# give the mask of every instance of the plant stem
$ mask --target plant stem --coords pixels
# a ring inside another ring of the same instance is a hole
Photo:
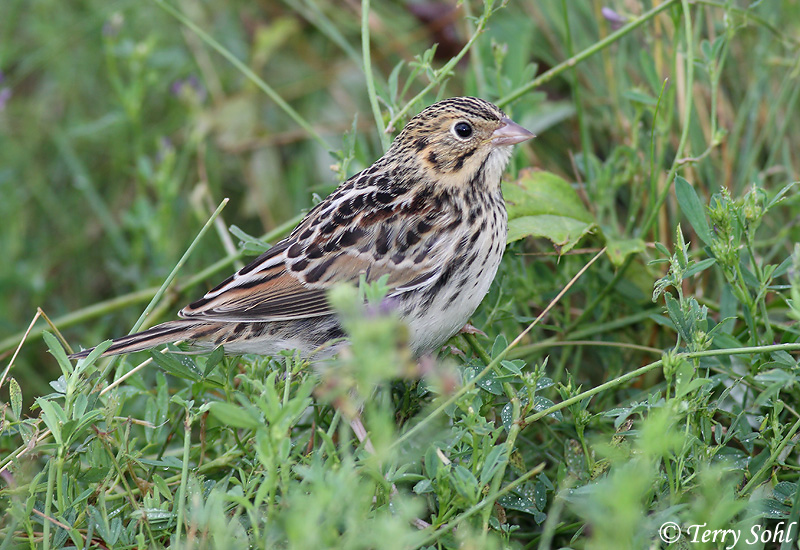
[[[441,68],[436,73],[435,78],[394,115],[387,126],[391,130],[413,105],[422,99],[426,94],[440,83],[445,77],[449,75],[466,53],[470,50],[477,39],[482,33],[491,14],[491,9],[487,6],[483,14],[479,19],[475,31],[467,42],[457,55],[452,58]]]
[[[497,101],[497,105],[501,108],[514,101],[536,88],[551,80],[558,75],[605,48],[615,42],[655,16],[668,8],[679,0],[666,0],[665,2],[655,7],[638,18],[574,56],[553,67],[528,83],[518,88]]]
[[[426,545],[443,535],[451,532],[456,526],[488,505],[493,503],[500,497],[510,492],[523,483],[544,470],[545,463],[542,463],[510,483],[500,490],[495,493],[488,495],[485,499],[471,507],[451,522],[439,526],[439,528],[429,536],[420,542],[417,547],[421,547]]]
[[[692,34],[691,19],[688,0],[681,0],[683,8],[684,28],[686,43],[686,84],[685,88],[686,108],[683,114],[682,131],[671,168],[665,179],[666,183],[664,189],[642,225],[639,235],[643,236],[648,232],[655,221],[656,217],[672,188],[672,182],[680,165],[680,159],[684,156],[683,152],[686,146],[691,125],[692,99],[694,72],[694,46]]]
[[[686,61],[687,71],[686,90],[687,106],[684,114],[682,132],[671,168],[665,180],[667,184],[650,211],[639,232],[639,236],[644,236],[650,229],[656,218],[672,187],[671,184],[680,165],[679,160],[683,157],[683,153],[688,137],[691,120],[691,97],[693,82],[694,65],[693,42],[691,30],[691,22],[688,5],[688,0],[681,0],[684,10],[685,31],[687,44],[687,52]],[[564,330],[566,334],[584,321],[591,313],[605,298],[623,277],[634,258],[632,255],[627,257],[623,264],[617,271],[612,279],[594,298],[584,309],[582,313]],[[666,2],[650,11],[649,14],[672,3]],[[616,32],[608,37],[616,36]]]
[[[55,457],[51,457],[49,464],[45,502],[43,513],[45,517],[43,524],[43,532],[42,549],[47,550],[50,548],[50,522],[49,518],[51,518],[53,498],[56,470]]]
[[[555,412],[596,394],[619,385],[628,380],[635,378],[663,365],[663,359],[660,359],[584,392],[525,418],[524,423],[529,424]],[[757,346],[677,353],[675,357],[681,357],[689,359],[693,358],[732,355],[740,355],[766,353],[774,351],[800,351],[800,343],[789,343],[764,346]]]
[[[316,130],[273,89],[232,53],[178,10],[162,0],[151,0],[165,11],[187,27],[209,46],[216,51],[259,88],[288,115],[291,119],[305,130],[321,147],[330,152],[332,149]]]
[[[586,179],[586,185],[591,201],[596,200],[597,190],[595,186],[596,183],[593,172],[593,167],[589,159],[592,151],[583,105],[581,98],[580,85],[578,77],[577,68],[572,66],[572,77],[571,84],[579,130],[582,153],[583,172]],[[568,3],[567,0],[562,0],[562,9],[565,28],[565,35],[567,50],[570,58],[574,57],[574,49],[570,24]]]
[[[386,132],[378,101],[372,69],[370,49],[370,33],[369,24],[370,0],[362,0],[361,36],[363,63],[363,70],[365,77],[369,99],[382,147],[384,153],[390,146],[389,137]]]
[[[179,544],[181,536],[181,532],[186,513],[185,509],[186,505],[186,495],[188,479],[189,457],[191,438],[191,413],[187,408],[184,423],[184,436],[183,449],[182,466],[179,489],[178,506],[176,527],[175,544]]]
[[[798,419],[792,426],[787,434],[783,438],[780,443],[772,452],[769,457],[743,488],[739,492],[739,496],[747,495],[750,490],[761,477],[768,469],[772,468],[776,459],[791,440],[800,428],[800,419]]]

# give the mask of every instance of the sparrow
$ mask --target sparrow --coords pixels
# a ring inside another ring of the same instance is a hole
[[[387,275],[388,301],[408,328],[410,348],[415,357],[437,349],[466,324],[488,291],[505,250],[507,231],[507,215],[500,184],[514,145],[535,137],[491,103],[475,97],[458,97],[438,101],[412,118],[394,140],[385,155],[341,185],[307,214],[291,234],[178,313],[181,319],[163,323],[142,332],[115,339],[103,355],[130,353],[184,340],[204,350],[222,346],[227,354],[273,355],[283,350],[296,350],[304,357],[335,353],[337,346],[324,346],[331,341],[344,341],[346,336],[326,294],[335,284],[358,283],[362,276],[369,283]],[[92,348],[72,355],[73,359],[87,357]]]

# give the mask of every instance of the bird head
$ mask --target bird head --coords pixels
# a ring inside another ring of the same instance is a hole
[[[438,186],[463,186],[480,184],[493,188],[499,185],[501,175],[510,157],[512,145],[531,139],[534,135],[508,118],[498,107],[482,99],[471,97],[457,97],[444,100],[433,104],[411,119],[395,140],[388,154],[399,159],[400,164],[410,164],[423,173],[425,181],[436,181]]]

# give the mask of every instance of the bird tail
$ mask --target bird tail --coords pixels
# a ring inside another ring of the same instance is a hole
[[[183,340],[192,340],[198,336],[198,328],[209,327],[209,324],[190,320],[176,320],[163,323],[141,332],[114,339],[111,345],[101,356],[108,356],[136,352]],[[78,359],[87,357],[95,348],[91,348],[69,355],[69,359]]]

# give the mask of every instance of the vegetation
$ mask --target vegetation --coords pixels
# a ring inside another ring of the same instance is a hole
[[[699,0],[515,2],[465,0],[452,12],[433,2],[291,0],[254,2],[13,1],[3,4],[0,76],[0,247],[6,260],[0,281],[0,403],[0,550],[19,547],[182,548],[559,548],[730,547],[731,540],[702,540],[704,530],[733,530],[779,549],[797,545],[797,527],[777,542],[779,525],[800,521],[797,442],[800,425],[800,245],[798,175],[800,168],[800,5],[789,0],[733,1]],[[511,239],[496,281],[472,322],[488,336],[457,336],[436,357],[414,362],[403,348],[399,322],[361,304],[383,292],[378,286],[333,293],[353,345],[325,366],[311,365],[289,354],[275,358],[149,353],[70,364],[65,353],[164,319],[290,230],[305,210],[343,179],[374,161],[408,118],[439,97],[474,94],[493,101],[540,137],[518,148],[507,176]],[[358,443],[348,424],[360,407],[375,452]]]

